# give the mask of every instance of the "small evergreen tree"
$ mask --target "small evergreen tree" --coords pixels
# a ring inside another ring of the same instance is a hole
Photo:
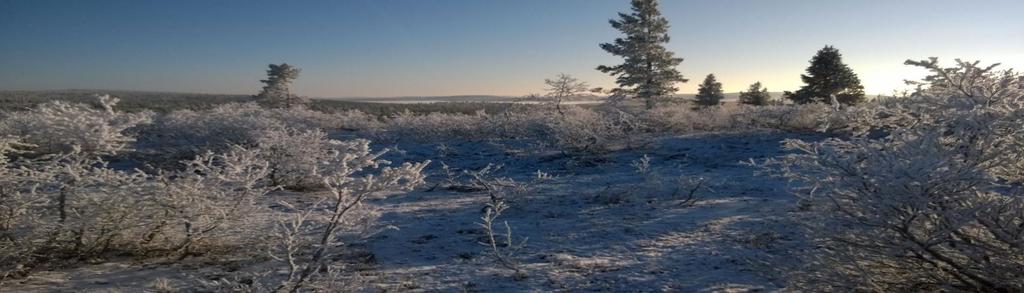
[[[699,86],[698,93],[695,97],[695,104],[700,107],[718,106],[724,98],[724,94],[722,88],[722,84],[718,82],[713,74],[709,74]]]
[[[743,104],[758,106],[763,106],[768,105],[771,101],[771,96],[769,93],[767,88],[763,88],[761,82],[756,82],[750,86],[746,92],[740,92],[739,97],[739,102]]]
[[[842,57],[838,50],[831,46],[827,46],[817,52],[810,62],[811,64],[801,78],[805,85],[796,92],[786,92],[785,97],[798,104],[816,103],[825,103],[851,105],[857,104],[866,100],[863,88],[858,77],[847,65],[842,62]]]
[[[614,42],[600,44],[601,48],[614,55],[623,57],[625,60],[623,64],[612,66],[601,65],[596,69],[617,77],[616,81],[620,87],[614,91],[619,94],[633,95],[637,98],[645,100],[647,108],[651,109],[660,100],[667,99],[678,90],[673,84],[686,81],[676,68],[684,59],[674,57],[674,53],[666,49],[664,45],[670,41],[668,34],[669,23],[660,13],[657,0],[632,0],[632,14],[619,13],[620,20],[610,20],[611,26],[625,34],[625,38],[616,38]]]
[[[275,64],[270,64],[267,73],[268,78],[260,81],[265,84],[261,91],[257,96],[258,101],[270,107],[294,107],[305,103],[304,99],[290,92],[290,83],[299,76],[301,69],[285,63],[279,65]]]

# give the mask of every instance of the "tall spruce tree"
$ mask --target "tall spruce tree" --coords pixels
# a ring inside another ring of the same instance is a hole
[[[807,73],[801,76],[804,86],[795,92],[786,92],[785,97],[798,104],[816,103],[837,103],[847,105],[857,104],[866,100],[863,88],[858,77],[847,65],[842,62],[842,57],[838,50],[831,46],[827,46],[817,52],[810,62],[812,64],[806,69]]]
[[[698,89],[698,93],[695,97],[695,104],[700,107],[718,106],[724,98],[724,94],[722,88],[722,84],[716,80],[716,78],[713,74],[709,74],[699,86]]]
[[[300,96],[290,93],[290,83],[299,76],[301,69],[290,65],[286,63],[281,64],[270,64],[267,73],[268,78],[264,80],[259,81],[265,84],[261,91],[257,96],[257,100],[262,103],[271,107],[291,107],[303,104],[305,101]]]
[[[611,54],[625,58],[624,64],[612,66],[601,65],[596,69],[617,77],[616,81],[620,87],[613,92],[629,95],[645,100],[647,108],[651,109],[659,102],[670,98],[679,89],[674,87],[675,83],[687,81],[676,68],[684,59],[674,57],[674,53],[666,49],[664,45],[670,41],[668,34],[669,23],[660,13],[657,0],[632,0],[632,13],[619,13],[620,20],[609,20],[612,27],[622,32],[626,37],[617,38],[611,43],[604,43],[599,46]]]
[[[767,105],[771,102],[771,96],[768,91],[767,88],[763,88],[761,83],[758,81],[751,85],[750,86],[747,91],[740,92],[739,97],[739,102],[743,104],[758,106],[762,106]]]

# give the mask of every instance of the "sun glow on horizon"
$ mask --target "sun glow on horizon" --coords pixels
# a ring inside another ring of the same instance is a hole
[[[313,97],[373,97],[474,95],[517,96],[544,93],[544,79],[566,72],[596,87],[615,88],[614,78],[594,70],[597,65],[612,65],[623,61],[601,50],[597,45],[620,36],[607,22],[629,6],[621,0],[507,1],[311,1],[305,5],[270,2],[241,5],[227,1],[104,1],[76,2],[39,0],[2,2],[0,11],[0,69],[0,90],[92,89],[255,94],[266,64],[287,62],[303,69],[293,88],[301,95]],[[734,1],[663,1],[663,12],[671,24],[668,48],[685,61],[677,68],[689,82],[676,85],[683,94],[695,93],[702,78],[713,72],[727,92],[740,92],[758,80],[772,92],[793,91],[802,85],[800,78],[816,50],[829,43],[839,49],[845,61],[861,79],[867,95],[889,94],[906,87],[903,80],[921,78],[925,71],[902,64],[904,60],[936,56],[950,66],[954,58],[1004,64],[1000,68],[1024,68],[1024,24],[1015,13],[1024,9],[1024,1],[996,0],[967,4],[954,0],[774,1],[738,0]],[[269,22],[248,16],[271,13],[289,21]],[[114,11],[119,18],[101,18]]]

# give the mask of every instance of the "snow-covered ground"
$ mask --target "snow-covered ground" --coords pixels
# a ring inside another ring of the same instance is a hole
[[[780,155],[779,141],[787,136],[779,134],[729,134],[663,138],[642,149],[616,153],[610,160],[591,167],[565,167],[573,164],[564,160],[545,160],[544,156],[524,157],[506,154],[504,150],[473,145],[448,146],[460,150],[446,158],[436,159],[456,168],[478,169],[490,162],[505,163],[505,175],[526,182],[537,169],[555,175],[555,179],[543,183],[534,190],[512,200],[512,208],[501,218],[512,227],[514,236],[528,238],[527,245],[519,255],[528,273],[528,278],[516,280],[508,270],[496,265],[479,242],[483,234],[476,224],[488,199],[486,194],[443,191],[409,193],[377,202],[386,213],[382,219],[397,227],[370,240],[367,245],[377,257],[378,271],[392,288],[450,291],[472,290],[493,291],[549,290],[674,291],[762,290],[779,288],[768,261],[801,248],[802,242],[786,214],[794,208],[795,199],[785,191],[785,182],[755,175],[753,168],[741,162]],[[678,177],[706,178],[709,188],[698,191],[699,200],[692,206],[682,205],[678,197],[653,186],[630,165],[645,154],[650,157],[654,170],[665,182]],[[408,157],[420,156],[409,150]]]
[[[380,145],[401,149],[386,155],[391,161],[433,160],[427,185],[413,192],[368,202],[381,210],[383,224],[394,226],[354,246],[365,265],[359,268],[368,287],[388,291],[462,292],[555,291],[619,291],[632,292],[757,291],[778,289],[782,285],[774,267],[806,248],[796,223],[789,219],[797,204],[782,180],[754,175],[756,170],[742,162],[781,155],[780,141],[786,138],[816,139],[815,135],[775,133],[737,133],[664,137],[640,148],[610,154],[606,160],[593,164],[580,163],[556,153],[535,152],[528,144],[477,142],[450,142],[446,144],[390,143]],[[84,266],[63,271],[39,272],[0,291],[113,291],[135,292],[151,288],[156,277],[168,278],[181,287],[192,278],[215,278],[233,270],[245,270],[245,261],[237,267],[210,267],[195,259],[183,263],[169,264],[141,263],[129,260]],[[534,184],[527,192],[508,198],[511,207],[498,220],[508,222],[516,239],[527,239],[526,245],[516,256],[523,264],[525,278],[517,278],[512,271],[497,265],[481,243],[485,236],[478,224],[489,196],[482,192],[462,192],[431,187],[442,180],[441,162],[456,170],[474,170],[491,163],[505,165],[497,175],[509,177],[521,182],[531,182],[539,170],[554,177]],[[684,195],[663,188],[681,178],[706,182],[696,193],[698,200],[689,206],[683,202]],[[644,176],[631,165],[645,155],[650,158],[651,170]]]

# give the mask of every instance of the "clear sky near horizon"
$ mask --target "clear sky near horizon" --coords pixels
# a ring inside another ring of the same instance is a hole
[[[621,62],[597,46],[620,35],[607,22],[629,8],[628,0],[337,0],[333,1],[149,0],[0,0],[0,90],[111,89],[214,93],[255,93],[268,63],[288,62],[304,70],[294,86],[299,94],[319,97],[420,96],[473,94],[518,95],[543,92],[543,78],[566,72],[597,86],[614,87],[614,78],[594,70],[597,65]],[[680,93],[692,93],[706,74],[715,73],[728,93],[743,90],[752,82],[761,81],[772,91],[795,90],[812,54],[828,43],[842,51],[845,61],[858,73],[869,95],[886,94],[902,86],[902,79],[921,77],[922,71],[901,64],[905,60],[937,56],[951,64],[953,58],[977,59],[1024,70],[1024,1],[1018,0],[862,0],[852,1],[792,0],[750,0],[702,1],[662,0],[661,10],[671,23],[669,48],[685,60],[678,69],[691,81],[680,85]]]

